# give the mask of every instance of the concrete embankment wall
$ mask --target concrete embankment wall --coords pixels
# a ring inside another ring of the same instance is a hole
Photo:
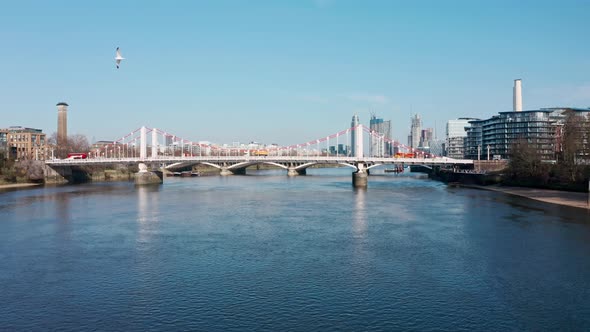
[[[91,175],[91,181],[98,181],[96,182],[105,181],[118,181],[133,180],[134,173],[127,170],[102,170],[97,172],[93,172]]]
[[[495,173],[485,174],[467,171],[461,172],[455,172],[448,170],[439,170],[429,174],[430,178],[441,181],[447,183],[457,183],[469,185],[487,185],[500,183],[502,179],[500,174]]]
[[[508,165],[508,161],[506,160],[484,160],[480,161],[474,161],[474,169],[479,171],[482,172],[499,172],[504,170]]]
[[[414,172],[420,172],[427,173],[431,179],[433,179],[447,183],[455,183],[477,185],[483,185],[496,184],[501,182],[502,178],[500,174],[508,165],[507,161],[497,161],[499,160],[489,161],[474,161],[473,169],[457,169],[453,170],[447,169],[440,169],[436,167],[432,169],[420,166],[419,165],[411,166],[411,170]]]
[[[444,170],[438,171],[436,175],[441,178],[442,181],[448,183],[453,183],[481,185],[499,184],[502,180],[502,176],[499,174],[508,167],[508,162],[505,160],[486,160],[484,161],[474,161],[474,169],[460,172],[455,172]]]
[[[67,183],[72,181],[72,171],[70,167],[52,168],[44,164],[44,184],[62,184]]]
[[[136,167],[119,167],[116,169],[108,169],[105,167],[95,167],[89,168],[72,166],[74,167],[58,167],[52,168],[48,166],[45,166],[44,171],[44,180],[46,184],[53,184],[76,183],[110,181],[129,181],[134,179],[133,175],[137,171]]]

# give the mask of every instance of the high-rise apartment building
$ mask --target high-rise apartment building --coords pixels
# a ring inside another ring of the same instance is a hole
[[[391,125],[391,120],[385,120],[387,121],[383,121],[383,131],[382,133],[385,139],[384,149],[384,156],[392,156],[393,154],[392,134]]]
[[[510,159],[512,155],[511,150],[515,143],[521,140],[526,141],[527,145],[535,150],[537,155],[543,160],[554,160],[561,151],[561,138],[563,126],[567,114],[572,113],[577,116],[584,117],[590,116],[590,109],[563,107],[543,108],[536,110],[523,111],[522,104],[522,91],[521,80],[514,80],[513,96],[513,112],[502,112],[488,119],[469,121],[470,126],[466,128],[467,135],[465,139],[465,158],[474,159]]]
[[[164,145],[167,147],[172,145],[174,140],[172,135],[170,135],[166,134],[164,138]]]
[[[6,129],[0,129],[0,141],[6,140],[6,151],[5,158],[43,160],[47,158],[47,148],[46,135],[41,129],[27,128],[18,126],[14,126]]]
[[[58,111],[57,135],[57,143],[58,147],[67,145],[67,110],[68,104],[64,102],[60,102],[56,104]]]
[[[565,112],[572,112],[581,116],[588,116],[590,109],[570,108],[542,108],[538,110],[503,112],[488,119],[469,121],[470,125],[467,129],[467,135],[465,143],[465,157],[471,159],[487,159],[488,149],[490,158],[503,159],[511,159],[511,147],[520,139],[525,139],[529,145],[535,149],[543,160],[554,160],[558,149],[558,142],[560,130],[565,118]]]
[[[426,148],[430,146],[430,142],[434,139],[434,132],[432,128],[428,128],[421,130],[419,147]]]
[[[462,159],[465,155],[465,140],[467,136],[467,132],[465,128],[470,126],[470,121],[479,120],[474,118],[461,118],[454,120],[449,120],[446,125],[445,153],[446,156],[453,158]]]
[[[8,143],[8,133],[6,132],[0,131],[0,158],[5,159],[9,158],[9,151],[7,141]]]
[[[370,122],[370,129],[372,134],[370,137],[370,155],[374,157],[382,157],[386,156],[391,155],[391,121],[389,120],[385,121],[382,119],[372,115]]]
[[[343,144],[338,144],[338,148],[337,153],[342,156],[348,156],[350,149],[351,148],[347,145]]]
[[[422,123],[420,116],[416,113],[413,118],[412,116],[411,123],[411,129],[410,133],[411,137],[411,148],[416,149],[420,146],[420,142]]]

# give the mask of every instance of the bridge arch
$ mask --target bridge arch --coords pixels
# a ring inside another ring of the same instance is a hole
[[[191,165],[196,165],[200,164],[209,166],[219,169],[220,169],[223,167],[220,165],[208,162],[198,162],[194,164]]]
[[[357,168],[358,167],[354,164],[349,163],[345,162],[339,162],[338,165],[340,165],[352,168],[356,170]]]
[[[365,168],[368,170],[372,168],[384,165],[385,164],[381,164],[378,163],[374,164]]]

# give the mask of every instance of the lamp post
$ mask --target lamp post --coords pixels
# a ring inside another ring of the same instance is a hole
[[[478,145],[478,151],[477,149],[478,158],[477,171],[479,171],[480,154],[481,152],[481,145]]]

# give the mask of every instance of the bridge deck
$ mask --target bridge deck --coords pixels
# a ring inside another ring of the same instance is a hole
[[[102,158],[80,159],[53,159],[44,161],[46,164],[52,166],[70,166],[93,165],[124,164],[151,163],[205,163],[242,163],[246,162],[251,163],[306,163],[329,164],[356,164],[360,163],[371,164],[394,164],[417,165],[472,165],[474,160],[462,159],[456,159],[443,157],[431,158],[400,158],[356,157],[313,156],[197,156],[175,157],[161,156],[156,158]]]

